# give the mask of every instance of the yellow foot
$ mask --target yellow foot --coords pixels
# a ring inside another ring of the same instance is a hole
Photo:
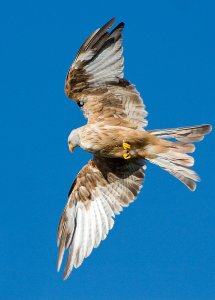
[[[131,157],[131,155],[127,152],[123,154],[123,158],[126,159],[130,159]]]
[[[127,143],[123,142],[122,146],[123,144],[123,149],[126,150],[131,148],[131,145]]]

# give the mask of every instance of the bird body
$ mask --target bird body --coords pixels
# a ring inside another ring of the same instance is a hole
[[[130,145],[130,153],[132,158],[144,158],[143,154],[140,154],[148,144],[159,144],[159,138],[156,137],[146,131],[137,130],[120,126],[114,126],[99,124],[100,125],[94,124],[90,124],[82,127],[75,131],[75,135],[78,135],[78,146],[86,151],[99,156],[117,158],[123,158],[123,153],[124,155],[126,148],[125,150],[122,143],[126,143]],[[68,141],[70,144],[70,136]],[[71,140],[73,136],[72,134]]]
[[[114,22],[113,18],[101,28],[96,30],[85,42],[81,47],[66,77],[65,89],[66,95],[77,103],[88,120],[87,124],[72,131],[69,136],[68,143],[71,153],[76,146],[93,154],[93,158],[82,169],[78,174],[69,191],[67,204],[61,217],[58,229],[57,243],[59,247],[58,262],[59,271],[63,258],[64,253],[68,248],[68,255],[64,273],[64,279],[68,278],[73,269],[79,267],[83,261],[100,242],[105,239],[109,231],[113,227],[115,215],[120,213],[122,209],[135,200],[142,187],[145,175],[146,161],[156,164],[185,184],[190,190],[194,191],[199,177],[191,168],[194,163],[193,157],[188,154],[195,150],[193,142],[201,141],[207,133],[211,131],[211,125],[202,125],[167,129],[145,130],[147,123],[145,106],[136,87],[124,78],[123,67],[122,31],[125,23],[120,23],[112,31],[108,31]]]

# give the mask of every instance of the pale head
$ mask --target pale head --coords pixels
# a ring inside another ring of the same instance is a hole
[[[73,130],[70,134],[68,138],[68,145],[70,152],[73,152],[74,148],[78,146],[79,146],[79,129],[74,129],[76,130]]]

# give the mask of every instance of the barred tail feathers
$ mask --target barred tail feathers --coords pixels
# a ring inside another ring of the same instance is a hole
[[[162,129],[147,131],[151,134],[160,138],[165,139],[175,139],[179,141],[186,142],[198,142],[202,140],[203,140],[204,136],[205,135],[211,132],[212,128],[212,126],[208,124],[205,124],[201,125],[193,126],[177,128],[166,129],[162,130]]]
[[[194,164],[194,158],[186,153],[195,152],[195,146],[190,142],[195,142],[203,140],[204,136],[209,133],[212,129],[211,125],[200,125],[198,126],[176,128],[161,130],[153,130],[149,131],[150,134],[155,136],[159,138],[160,144],[158,145],[149,145],[148,153],[153,155],[148,155],[150,156],[145,158],[152,163],[159,166],[174,176],[187,186],[190,190],[194,191],[196,188],[196,182],[200,181],[200,178],[194,170],[190,169]],[[164,139],[174,139],[180,142],[171,142]]]
[[[152,163],[159,166],[163,169],[168,172],[172,175],[174,176],[184,184],[193,192],[196,188],[196,182],[200,181],[200,179],[197,173],[188,167],[193,165],[194,163],[194,159],[190,156],[186,154],[172,153],[170,153],[166,152],[168,153],[163,153],[157,154],[155,158],[150,158],[146,160],[148,160]]]

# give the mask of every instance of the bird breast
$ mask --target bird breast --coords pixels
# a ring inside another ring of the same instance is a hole
[[[122,144],[122,140],[120,137],[120,128],[116,128],[115,126],[105,126],[91,125],[88,125],[84,126],[81,132],[80,139],[80,147],[84,149],[84,150],[98,155],[112,157],[119,157],[119,155],[117,155],[118,150],[121,148]]]
[[[80,147],[87,151],[100,156],[122,158],[128,152],[130,153],[129,158],[138,156],[139,149],[143,149],[152,139],[158,139],[155,137],[150,137],[151,135],[145,131],[132,129],[126,127],[116,126],[102,125],[94,124],[84,126],[81,132],[80,139]],[[125,144],[129,145],[129,150],[125,151],[126,149]]]

